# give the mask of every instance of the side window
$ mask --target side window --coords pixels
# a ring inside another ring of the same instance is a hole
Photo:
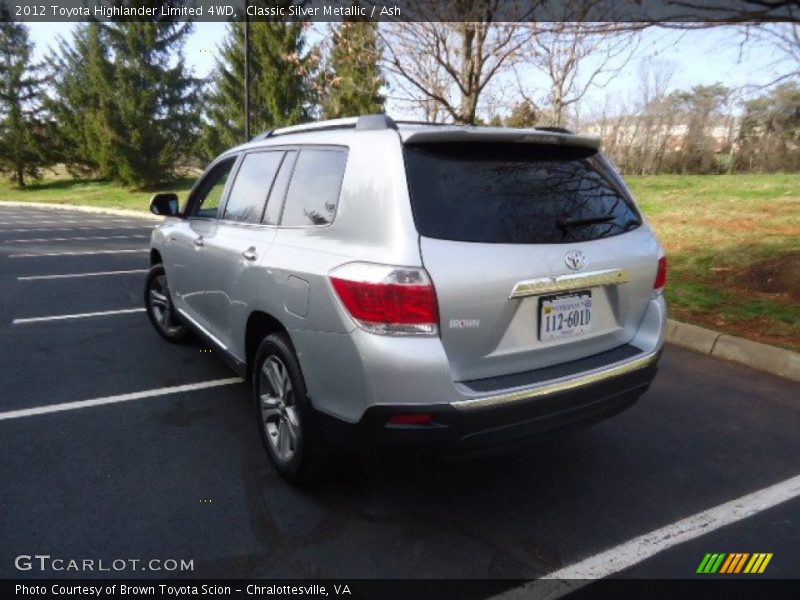
[[[232,157],[221,162],[208,173],[201,182],[195,194],[190,198],[187,212],[188,216],[195,216],[211,218],[216,218],[219,206],[230,174],[236,159]]]
[[[284,151],[270,151],[249,153],[245,156],[237,173],[229,194],[223,218],[251,223],[260,223],[267,198],[284,155]]]
[[[348,152],[338,149],[302,149],[298,156],[286,197],[285,206],[281,222],[282,226],[311,226],[331,224],[335,215]]]

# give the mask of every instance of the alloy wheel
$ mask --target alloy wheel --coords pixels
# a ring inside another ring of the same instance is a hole
[[[180,323],[176,323],[172,315],[172,306],[169,291],[166,280],[166,276],[162,274],[153,279],[148,295],[150,308],[155,320],[166,334],[172,336],[176,335],[181,330],[182,326]]]
[[[287,367],[277,355],[270,355],[264,360],[259,376],[259,404],[265,435],[275,455],[283,462],[291,461],[298,449],[301,437],[301,429],[298,411],[295,402],[294,391]]]

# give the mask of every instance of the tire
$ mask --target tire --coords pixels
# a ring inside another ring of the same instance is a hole
[[[322,471],[323,445],[317,434],[312,406],[307,396],[305,384],[298,360],[288,337],[282,333],[275,333],[268,336],[262,341],[257,351],[253,365],[252,384],[256,416],[263,445],[274,468],[288,481],[295,484],[309,484],[318,479]]]
[[[149,271],[145,282],[144,298],[146,311],[151,323],[158,333],[167,341],[173,343],[184,343],[190,339],[190,332],[188,327],[176,316],[163,264],[155,264]]]

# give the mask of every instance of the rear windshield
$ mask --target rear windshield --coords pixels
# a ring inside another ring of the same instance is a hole
[[[475,143],[430,143],[406,146],[404,150],[408,183],[414,217],[418,231],[422,236],[447,240],[475,242],[523,244],[582,242],[616,235],[640,226],[641,219],[624,187],[605,160],[592,149],[536,144],[479,142]]]

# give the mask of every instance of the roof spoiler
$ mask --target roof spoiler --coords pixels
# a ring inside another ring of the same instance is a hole
[[[462,142],[509,142],[543,144],[589,148],[598,151],[601,145],[601,141],[599,137],[574,134],[546,129],[538,129],[468,128],[456,128],[443,127],[401,132],[404,143]]]

